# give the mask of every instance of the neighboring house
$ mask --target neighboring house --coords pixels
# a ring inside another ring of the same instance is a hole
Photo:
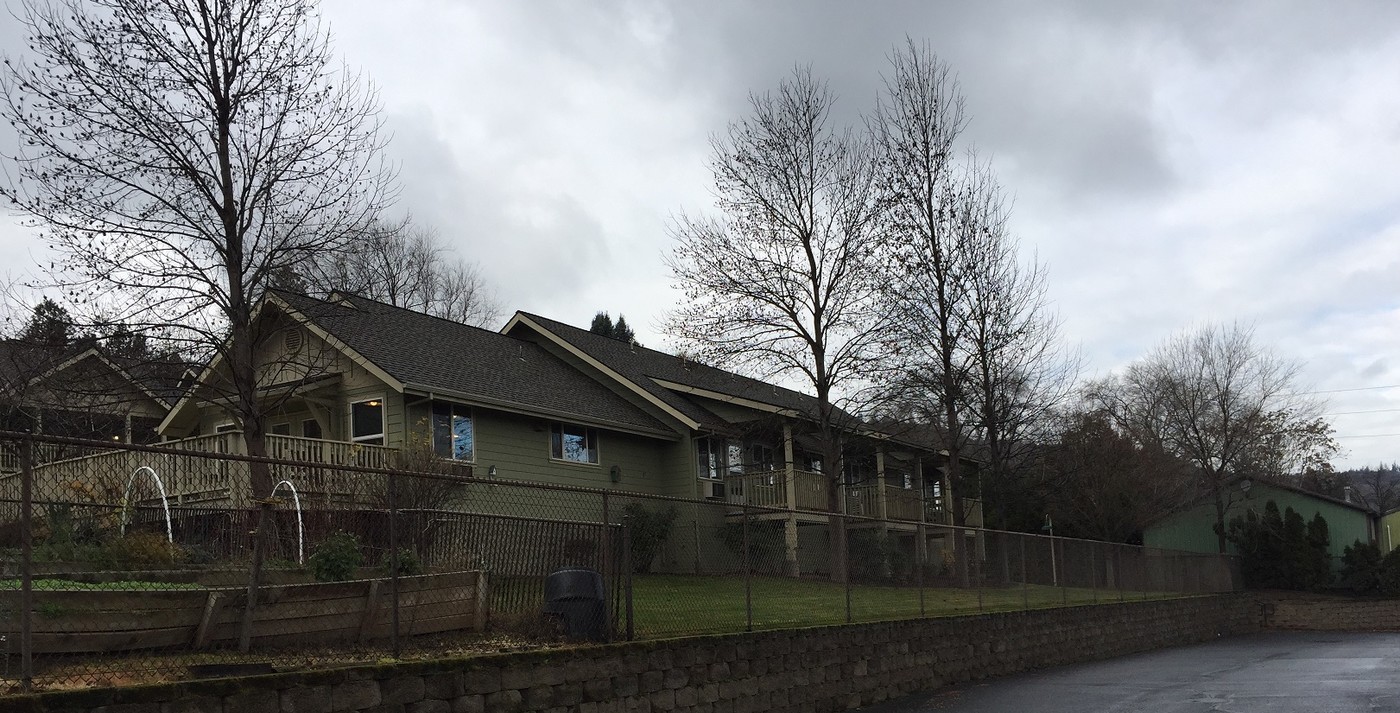
[[[1383,555],[1400,547],[1400,506],[1382,514],[1377,523],[1377,542]]]
[[[384,466],[429,453],[482,480],[535,482],[692,499],[705,498],[727,506],[683,509],[661,566],[676,569],[699,565],[701,551],[722,548],[720,532],[747,505],[777,509],[754,517],[780,521],[787,553],[783,570],[793,575],[827,567],[828,485],[814,431],[815,398],[794,391],[521,312],[497,333],[358,297],[337,295],[325,300],[278,292],[267,296],[255,321],[261,339],[257,355],[269,456],[336,465]],[[924,445],[869,430],[853,419],[845,432],[839,509],[848,514],[904,520],[883,529],[912,555],[933,560],[951,533],[917,524],[952,524],[939,463],[947,457]],[[221,403],[222,363],[211,364],[158,427],[161,436],[177,448],[241,453],[240,426]],[[163,473],[167,489],[178,502],[243,503],[251,495],[225,468]],[[346,493],[345,475],[328,470],[287,474],[306,500],[367,507]],[[598,520],[600,513],[564,510],[564,496],[552,505],[535,496],[512,514]],[[980,526],[980,505],[964,501],[968,525]],[[616,522],[620,504],[608,516]]]
[[[0,341],[0,429],[85,439],[147,444],[156,440],[156,428],[177,398],[181,366],[170,362],[147,363],[107,356],[99,347],[87,346],[59,349],[17,340]],[[36,449],[36,462],[47,462],[92,451],[88,448],[41,443]],[[0,473],[15,473],[19,467],[17,453],[0,453]]]
[[[1329,551],[1335,562],[1339,562],[1344,549],[1359,540],[1364,543],[1375,541],[1373,525],[1375,514],[1363,504],[1334,498],[1275,481],[1234,478],[1227,483],[1228,504],[1226,522],[1243,517],[1250,511],[1262,516],[1267,501],[1274,501],[1281,513],[1291,508],[1309,522],[1319,513],[1328,524],[1330,538]],[[1217,553],[1218,542],[1214,527],[1216,522],[1214,501],[1207,494],[1186,507],[1151,524],[1144,530],[1144,545],[1148,547],[1206,553]],[[1228,549],[1231,554],[1236,552],[1234,544],[1229,542]]]

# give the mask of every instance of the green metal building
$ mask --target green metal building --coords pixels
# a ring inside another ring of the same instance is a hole
[[[1357,541],[1370,542],[1375,540],[1376,515],[1360,503],[1336,499],[1276,482],[1235,479],[1228,484],[1226,523],[1251,511],[1261,516],[1268,501],[1274,501],[1281,513],[1291,508],[1309,522],[1318,513],[1327,521],[1330,535],[1329,552],[1335,561],[1339,560],[1345,548]],[[1216,520],[1214,502],[1207,496],[1151,524],[1144,532],[1144,543],[1147,547],[1209,553],[1218,552],[1218,542],[1214,527]],[[1400,511],[1392,515],[1394,536],[1400,539]],[[1380,544],[1384,550],[1386,544],[1382,523]],[[1234,555],[1234,544],[1230,543],[1227,549]]]

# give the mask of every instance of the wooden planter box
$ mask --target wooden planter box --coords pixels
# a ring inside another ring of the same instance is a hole
[[[237,644],[246,600],[246,587],[229,586],[194,590],[111,591],[89,590],[43,590],[34,592],[33,651],[37,654],[66,653],[96,653],[179,648],[227,648]],[[392,622],[391,581],[386,578],[332,583],[270,585],[262,588],[254,615],[252,646],[258,648],[360,642],[390,638]],[[485,575],[477,570],[400,577],[399,582],[399,632],[401,636],[483,630],[486,616]],[[19,616],[7,615],[5,646],[12,653],[20,652]],[[20,592],[11,590],[0,592],[0,609],[13,613],[19,610]]]

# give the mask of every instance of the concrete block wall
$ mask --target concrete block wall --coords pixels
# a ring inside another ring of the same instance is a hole
[[[1169,600],[688,638],[217,680],[0,698],[0,710],[88,713],[605,713],[672,711],[691,713],[827,712],[846,710],[963,681],[1201,641],[1258,630],[1260,606],[1247,596],[1231,594]]]
[[[1400,600],[1370,599],[1283,594],[1261,593],[1254,595],[1262,608],[1264,626],[1273,629],[1330,631],[1400,631]]]

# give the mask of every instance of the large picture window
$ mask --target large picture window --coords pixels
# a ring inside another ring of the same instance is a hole
[[[440,458],[468,461],[474,460],[474,428],[471,409],[464,405],[441,401],[434,401],[432,405],[432,436],[434,452]]]
[[[570,424],[554,423],[551,430],[551,458],[578,463],[597,464],[599,460],[596,429]]]
[[[351,403],[351,438],[353,442],[369,445],[384,445],[384,437],[385,433],[383,399],[374,399]]]

